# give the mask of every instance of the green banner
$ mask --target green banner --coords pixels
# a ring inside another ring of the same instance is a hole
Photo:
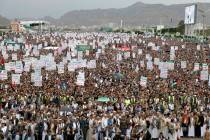
[[[83,52],[87,50],[90,50],[91,48],[91,46],[87,45],[77,45],[76,48],[77,51],[83,51]]]

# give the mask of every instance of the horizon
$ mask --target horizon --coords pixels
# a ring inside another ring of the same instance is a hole
[[[113,8],[116,9],[125,8],[140,2],[146,4],[160,4],[170,6],[168,5],[181,4],[204,3],[210,3],[209,0],[174,0],[169,2],[171,3],[166,3],[167,0],[159,0],[155,2],[153,1],[155,0],[132,0],[128,1],[122,0],[116,0],[112,2],[112,4],[109,3],[109,0],[105,2],[106,1],[98,0],[93,0],[88,2],[83,2],[83,5],[81,5],[81,0],[77,0],[77,1],[73,0],[71,1],[65,0],[61,0],[61,2],[57,1],[54,1],[50,3],[47,2],[51,0],[47,0],[43,1],[45,2],[40,5],[39,2],[43,0],[36,0],[36,2],[33,0],[15,0],[17,1],[9,0],[0,0],[1,3],[0,8],[0,15],[11,20],[16,19],[38,19],[46,17],[51,17],[57,19],[58,19],[63,15],[68,12],[75,11],[86,10],[105,9],[109,9]],[[69,2],[72,3],[72,7],[67,6]],[[23,10],[23,5],[25,5],[24,9]],[[54,6],[58,6],[55,9]],[[119,3],[122,2],[124,3]],[[7,10],[10,9],[12,10]]]

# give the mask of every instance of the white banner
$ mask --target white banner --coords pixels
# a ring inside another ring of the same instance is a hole
[[[96,68],[96,60],[90,60],[87,64],[87,68],[92,69]]]
[[[17,54],[13,53],[12,56],[12,60],[15,60],[16,62],[17,58]]]
[[[117,61],[121,61],[122,59],[122,55],[121,54],[117,54]]]
[[[181,61],[181,67],[182,69],[186,69],[187,68],[187,64],[186,61]]]
[[[158,58],[154,58],[154,63],[155,65],[159,65],[160,59]]]
[[[168,70],[166,69],[161,69],[160,72],[160,78],[167,79],[168,77]]]
[[[7,74],[7,70],[2,70],[0,73],[0,80],[7,80],[8,79]]]
[[[61,63],[57,65],[58,70],[58,74],[63,74],[64,72],[64,64]]]
[[[204,81],[208,80],[208,71],[201,71],[200,74],[200,80]]]
[[[20,84],[20,74],[12,74],[12,83],[14,84],[18,84],[16,85]]]
[[[79,75],[78,73],[76,84],[80,86],[84,86],[85,82],[85,73],[83,72],[79,72]]]
[[[19,73],[19,74],[23,72],[23,66],[22,61],[16,61],[15,73]]]
[[[147,77],[141,76],[140,83],[141,86],[146,87],[147,85]]]
[[[152,61],[148,61],[147,64],[147,70],[153,70],[153,62]]]

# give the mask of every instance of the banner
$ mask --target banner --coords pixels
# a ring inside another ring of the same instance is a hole
[[[83,57],[83,51],[78,51],[77,54],[78,60],[81,60]]]
[[[121,54],[117,54],[117,61],[121,61],[122,59],[122,55]]]
[[[57,65],[58,73],[59,74],[63,74],[64,72],[64,65],[65,64],[61,63]]]
[[[145,67],[144,61],[140,61],[140,67]]]
[[[23,72],[23,66],[22,61],[16,61],[15,73],[19,73],[19,74]]]
[[[194,71],[198,71],[200,68],[200,67],[199,63],[194,63]]]
[[[85,52],[86,50],[90,50],[92,48],[88,45],[77,45],[76,48],[77,51],[81,51]]]
[[[18,84],[16,85],[20,84],[20,74],[12,74],[12,83],[14,84]]]
[[[85,73],[83,72],[79,72],[79,75],[78,73],[76,84],[80,86],[84,86],[85,82]]]
[[[154,58],[154,65],[159,65],[160,59],[158,58]]]
[[[186,61],[181,61],[181,67],[182,69],[186,69],[187,67]]]
[[[168,77],[168,70],[166,69],[161,69],[160,72],[160,78],[167,79]]]
[[[208,80],[208,71],[201,71],[200,74],[200,80],[204,81]]]
[[[148,61],[147,64],[147,70],[153,70],[153,62],[152,61]]]
[[[130,52],[124,52],[124,58],[126,59],[130,58]]]
[[[142,49],[138,49],[138,55],[141,55],[143,53]]]
[[[17,54],[13,53],[12,56],[12,60],[16,61],[17,59]]]
[[[87,64],[87,68],[92,69],[96,68],[96,60],[90,60]]]
[[[8,79],[7,74],[7,70],[1,70],[0,73],[0,80],[7,80]]]
[[[141,76],[140,83],[141,86],[146,87],[147,85],[147,77]]]
[[[204,63],[202,65],[202,70],[204,71],[208,71],[208,64]]]

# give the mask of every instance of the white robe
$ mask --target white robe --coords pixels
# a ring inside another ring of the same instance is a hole
[[[190,137],[194,137],[195,135],[195,130],[194,123],[194,119],[192,117],[190,121],[191,121],[191,123],[189,127],[188,136]]]
[[[178,130],[178,133],[181,138],[183,135],[183,131],[181,126]]]
[[[206,127],[207,127],[205,123],[202,128],[201,126],[201,137],[204,137],[206,131]]]

